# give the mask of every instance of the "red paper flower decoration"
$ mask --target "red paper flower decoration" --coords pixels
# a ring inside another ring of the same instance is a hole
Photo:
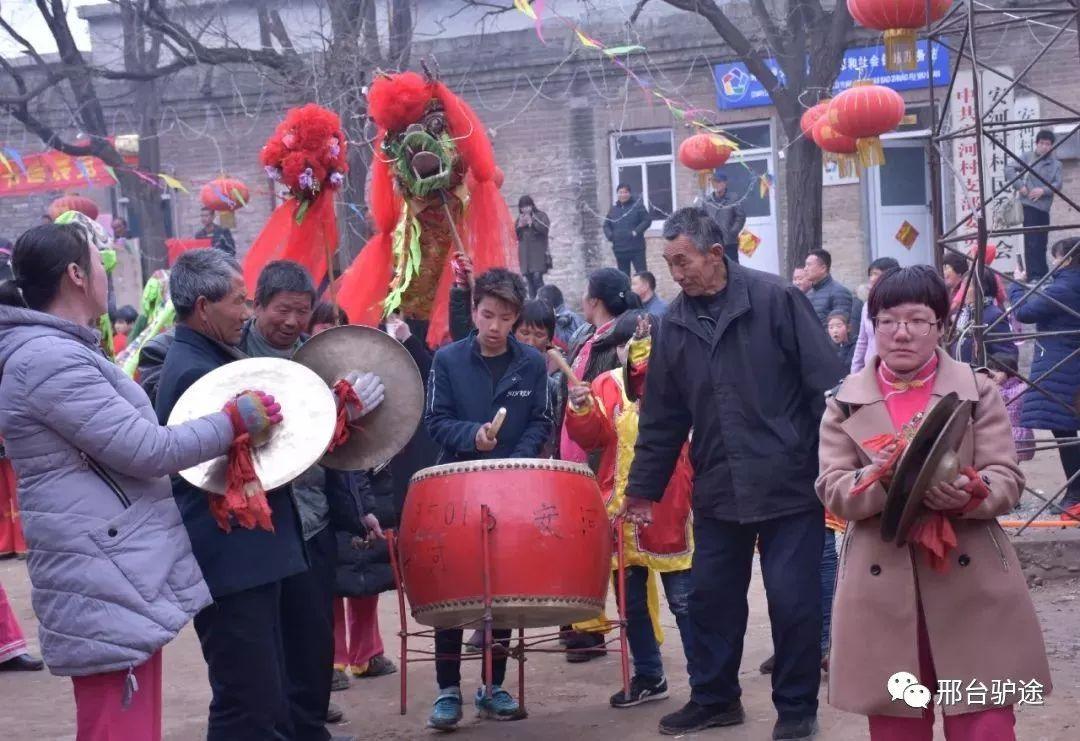
[[[309,104],[302,107],[291,109],[264,146],[260,158],[270,178],[283,184],[294,197],[302,201],[311,201],[328,188],[340,187],[348,167],[346,154],[347,145],[339,117],[333,112],[314,104]]]

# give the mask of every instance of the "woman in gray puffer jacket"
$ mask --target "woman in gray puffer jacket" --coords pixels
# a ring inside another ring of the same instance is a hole
[[[99,334],[89,328],[106,309],[106,277],[98,247],[108,239],[87,220],[81,223],[37,226],[18,238],[12,260],[15,279],[0,285],[0,430],[18,477],[22,520],[30,550],[28,565],[43,657],[53,674],[73,676],[79,741],[109,738],[161,739],[161,649],[211,599],[172,495],[168,475],[226,453],[236,433],[260,429],[234,414],[216,413],[173,428],[159,426],[144,391],[99,352]],[[259,396],[268,424],[281,420],[271,398]]]

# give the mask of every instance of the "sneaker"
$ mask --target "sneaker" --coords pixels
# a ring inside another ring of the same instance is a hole
[[[427,725],[430,728],[443,731],[454,731],[462,718],[462,701],[459,687],[449,687],[440,691],[440,694],[435,701]]]
[[[397,672],[398,670],[395,664],[383,654],[379,654],[371,659],[362,667],[353,670],[353,676],[359,678],[374,678],[389,675]]]
[[[567,651],[566,658],[569,663],[582,663],[605,656],[607,652],[603,633],[574,632],[568,638],[566,644]]]
[[[331,687],[332,692],[340,691],[348,689],[350,685],[350,681],[347,673],[342,669],[335,669],[333,671]]]
[[[773,741],[796,741],[814,738],[818,729],[816,715],[794,720],[778,720],[774,727],[772,737]]]
[[[511,720],[518,720],[526,717],[526,713],[522,711],[519,705],[509,692],[497,685],[493,685],[491,689],[491,696],[486,698],[483,686],[477,690],[475,701],[476,707],[480,718],[504,721]]]
[[[470,654],[480,653],[483,649],[484,637],[484,632],[481,630],[475,630],[464,644],[463,649],[465,653]]]
[[[659,732],[664,735],[680,735],[694,732],[714,727],[738,725],[744,722],[745,716],[741,701],[737,700],[726,705],[714,705],[706,706],[690,701],[681,710],[663,717],[659,724]]]
[[[337,724],[343,722],[344,718],[344,714],[340,707],[333,703],[329,703],[327,711],[326,723],[331,724]]]
[[[668,686],[664,677],[656,678],[643,677],[635,675],[630,682],[629,695],[620,690],[610,698],[611,707],[620,708],[630,707],[653,701],[668,698]]]
[[[764,675],[772,674],[775,664],[775,654],[764,661],[759,667],[760,673]]]

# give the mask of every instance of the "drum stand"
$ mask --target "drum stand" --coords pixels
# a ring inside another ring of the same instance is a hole
[[[517,630],[516,645],[495,648],[492,635],[494,620],[492,612],[490,535],[497,524],[487,505],[481,506],[482,571],[484,590],[484,614],[480,619],[444,629],[483,628],[485,639],[481,655],[442,656],[431,650],[409,648],[409,638],[434,639],[436,629],[408,632],[403,578],[394,532],[389,529],[386,533],[398,603],[400,650],[400,714],[405,716],[407,709],[408,666],[412,662],[433,662],[445,658],[466,661],[482,659],[485,685],[485,697],[491,697],[494,650],[504,651],[518,663],[518,700],[521,716],[526,716],[526,701],[525,662],[527,653],[554,653],[565,654],[596,649],[542,648],[541,644],[557,641],[561,632],[530,636],[527,642],[523,627]],[[629,694],[630,677],[628,641],[626,631],[625,565],[623,521],[620,516],[614,521],[617,561],[616,569],[618,621],[609,621],[603,626],[605,631],[612,628],[618,628],[618,638],[605,642],[605,648],[620,654],[621,679],[624,693]],[[607,648],[615,639],[619,648]]]

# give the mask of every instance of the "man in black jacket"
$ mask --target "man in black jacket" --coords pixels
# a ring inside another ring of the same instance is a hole
[[[695,205],[701,205],[717,225],[723,237],[725,252],[728,259],[734,262],[739,263],[739,236],[745,224],[746,216],[741,197],[733,197],[728,191],[728,176],[721,170],[716,170],[712,176],[712,192]]]
[[[612,247],[619,269],[629,277],[635,273],[647,270],[645,232],[652,223],[652,219],[641,199],[635,199],[628,184],[620,184],[617,188],[617,200],[608,213],[603,226],[605,237],[612,243]]]
[[[526,299],[526,289],[522,277],[503,269],[493,269],[476,278],[472,293],[474,333],[437,351],[432,363],[424,421],[432,438],[442,447],[441,462],[497,458],[536,458],[551,432],[545,359],[537,351],[520,343],[510,335]],[[436,670],[439,692],[428,725],[439,730],[453,730],[462,717],[462,699],[460,687],[460,658],[436,660]],[[478,690],[475,700],[480,716],[504,720],[523,718],[517,702],[501,687],[506,671],[506,654],[496,654],[493,664],[491,697]],[[439,656],[459,656],[462,648],[462,629],[436,630],[435,649]],[[491,433],[491,422],[500,408],[506,408],[505,422],[497,436]],[[501,643],[510,637],[509,629],[492,632]]]
[[[830,342],[805,296],[795,287],[772,275],[744,268],[725,259],[722,233],[702,209],[684,208],[666,221],[664,258],[682,291],[670,306],[650,359],[636,451],[628,482],[627,516],[636,521],[648,521],[652,502],[661,499],[682,447],[692,427],[691,458],[695,474],[693,498],[695,549],[689,610],[692,628],[690,658],[691,700],[683,709],[660,720],[661,733],[677,734],[744,721],[738,674],[748,613],[746,598],[756,543],[760,551],[776,653],[772,695],[779,716],[773,739],[809,738],[815,730],[820,666],[821,597],[819,572],[824,536],[824,511],[813,490],[817,471],[818,424],[824,409],[824,394],[843,373]]]

